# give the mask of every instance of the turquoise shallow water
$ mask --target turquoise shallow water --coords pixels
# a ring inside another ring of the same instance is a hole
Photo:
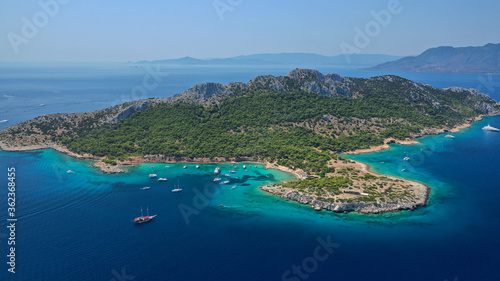
[[[137,280],[429,280],[498,280],[500,273],[497,267],[500,250],[499,234],[500,218],[498,172],[500,135],[480,130],[488,122],[500,128],[500,118],[489,118],[458,134],[453,141],[441,135],[420,138],[422,145],[396,146],[382,152],[349,157],[370,164],[374,171],[420,181],[432,187],[429,204],[416,210],[380,215],[340,214],[313,211],[308,207],[278,199],[259,190],[258,185],[293,179],[292,175],[249,163],[246,173],[239,162],[237,174],[229,173],[234,167],[229,164],[220,165],[223,174],[231,174],[230,184],[222,185],[213,183],[215,165],[202,165],[198,171],[193,163],[183,170],[183,164],[143,164],[130,167],[127,174],[105,175],[92,168],[89,161],[76,160],[50,150],[30,152],[0,152],[0,172],[16,166],[18,220],[16,232],[18,264],[16,276],[6,275],[6,266],[1,273],[2,280],[110,280],[133,276]],[[312,260],[316,247],[329,239],[337,245],[324,261]],[[141,205],[159,216],[152,222],[138,226],[130,221],[140,214]],[[147,178],[152,171],[169,180],[163,183]],[[1,228],[5,235],[6,207],[0,213]],[[8,255],[6,241],[0,237],[0,248],[2,256]],[[170,193],[177,182],[183,189],[183,193]],[[0,176],[0,183],[6,187],[6,173]],[[1,192],[0,202],[6,202],[6,192]],[[302,267],[301,271],[294,272],[294,265]],[[151,190],[141,190],[145,186],[150,186]],[[411,161],[402,160],[407,155]],[[74,174],[65,173],[70,169]]]

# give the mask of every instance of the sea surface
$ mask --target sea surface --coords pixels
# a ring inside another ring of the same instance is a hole
[[[479,121],[452,139],[439,135],[419,138],[420,145],[405,146],[395,145],[386,151],[348,157],[369,164],[373,171],[420,181],[431,187],[431,195],[427,206],[411,211],[380,215],[336,214],[285,201],[262,192],[259,185],[294,179],[292,175],[251,163],[221,164],[222,174],[230,175],[228,184],[213,182],[215,165],[203,164],[197,170],[194,164],[143,164],[129,167],[126,174],[105,175],[93,168],[90,161],[77,160],[51,150],[24,152],[0,152],[0,261],[0,280],[336,280],[500,280],[500,203],[500,134],[482,131],[484,125],[500,126],[500,117]],[[83,65],[66,69],[61,66],[19,67],[15,73],[10,66],[0,68],[0,119],[10,119],[5,126],[45,113],[84,111],[104,108],[141,83],[147,70],[126,65],[91,66]],[[246,68],[171,67],[163,82],[146,94],[156,97],[170,96],[200,82],[247,81],[259,74],[285,75],[290,69],[277,68]],[[481,81],[500,81],[498,76],[414,73],[398,73],[403,77],[441,87],[458,86],[478,88],[498,99],[500,94],[495,83],[482,86]],[[7,221],[7,170],[10,166],[16,168],[16,274],[8,273],[7,257],[9,253]],[[347,68],[324,68],[323,73],[335,72],[345,76],[366,77],[383,74]],[[152,222],[136,225],[131,221],[142,213],[158,214]],[[148,177],[151,172],[167,178],[167,182],[159,182]],[[180,194],[170,192],[177,187],[184,189]]]

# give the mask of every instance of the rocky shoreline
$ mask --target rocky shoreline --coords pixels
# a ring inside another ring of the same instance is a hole
[[[483,120],[483,116],[479,116],[469,120],[465,123],[456,126],[450,129],[445,128],[439,129],[426,129],[422,132],[418,134],[413,134],[411,139],[407,139],[403,141],[401,140],[397,140],[393,138],[388,138],[384,140],[384,144],[368,148],[369,149],[360,149],[343,153],[346,155],[355,155],[367,153],[378,152],[386,149],[390,149],[390,144],[411,145],[416,145],[421,143],[413,139],[422,137],[428,135],[435,135],[449,133],[458,133],[465,129],[472,127],[471,123],[474,123]]]
[[[369,195],[359,191],[344,191],[345,193],[339,196],[335,196],[323,198],[327,200],[321,200],[311,192],[303,192],[296,189],[284,187],[280,185],[266,185],[261,187],[262,190],[275,196],[309,206],[318,211],[325,210],[340,213],[356,212],[366,214],[378,214],[402,211],[405,210],[413,210],[419,207],[426,205],[430,192],[430,187],[421,183],[409,180],[392,177],[383,176],[369,171],[369,166],[363,163],[355,161],[350,161],[353,167],[357,168],[364,173],[399,181],[399,186],[407,186],[409,192],[413,195],[403,198],[395,198],[389,201],[365,202],[359,199]],[[349,199],[357,201],[355,202],[346,202],[341,199]],[[342,166],[337,165],[336,169],[342,168]]]
[[[356,202],[352,203],[344,202],[331,202],[319,200],[314,196],[303,194],[292,188],[285,188],[279,185],[270,185],[262,186],[261,189],[266,192],[284,199],[294,201],[301,204],[308,205],[312,208],[318,211],[325,210],[342,213],[351,212],[355,212],[367,214],[376,214],[401,211],[406,210],[413,210],[421,206],[425,206],[429,197],[430,191],[430,187],[421,183],[403,179],[404,182],[411,185],[415,196],[412,200],[402,200],[398,199],[387,202]],[[409,139],[402,141],[389,138],[384,140],[384,144],[366,149],[361,149],[344,153],[347,155],[355,155],[367,153],[378,152],[387,149],[391,149],[389,144],[412,145],[421,144],[413,139]],[[430,129],[426,130],[420,134],[412,136],[416,138],[428,135],[434,135],[448,133],[458,133],[467,128],[472,127],[471,123],[477,122],[483,120],[482,115],[469,120],[465,123],[454,127],[450,129]],[[376,174],[369,171],[370,167],[366,164],[355,161],[351,161],[364,173]],[[358,196],[363,196],[361,191]],[[303,179],[299,175],[298,179]]]
[[[408,201],[408,202],[396,200],[396,201],[380,203],[362,202],[347,203],[341,202],[334,203],[317,200],[313,196],[302,195],[292,190],[267,186],[263,186],[261,189],[276,196],[306,205],[309,205],[314,209],[318,211],[325,210],[340,213],[345,213],[354,212],[366,214],[378,214],[402,211],[405,210],[413,210],[426,204],[428,197],[428,191],[422,192],[420,199],[417,201]],[[425,189],[429,191],[429,188]]]
[[[411,187],[412,197],[403,199],[397,198],[393,200],[382,202],[363,202],[356,197],[364,196],[362,192],[345,193],[343,198],[350,198],[358,201],[355,202],[327,201],[317,199],[316,196],[304,193],[291,188],[285,188],[279,185],[271,185],[262,186],[261,189],[269,194],[310,206],[316,210],[324,210],[343,213],[350,212],[356,212],[366,214],[377,214],[407,210],[413,210],[421,206],[426,205],[430,191],[429,187],[420,183],[408,180],[399,179],[392,177],[386,177],[399,180]],[[130,157],[124,161],[117,161],[116,165],[107,164],[103,162],[104,158],[86,154],[81,155],[70,151],[65,147],[54,143],[47,143],[39,145],[9,145],[0,141],[0,149],[4,151],[29,151],[45,149],[53,149],[74,158],[79,159],[96,160],[93,166],[103,173],[111,174],[120,173],[126,173],[124,167],[142,163],[200,163],[209,164],[226,163],[249,162],[264,164],[267,169],[275,169],[295,175],[297,179],[303,179],[306,177],[304,171],[300,170],[296,170],[273,163],[259,161],[251,157],[239,158],[226,158],[222,157],[212,158],[201,158],[171,157],[160,155],[151,155]],[[384,144],[366,149],[357,150],[345,153],[354,155],[364,153],[376,152],[390,148],[389,144],[413,145],[421,143],[411,139],[403,141],[390,138],[384,140]],[[470,123],[482,120],[482,117],[476,117],[463,124],[450,129],[437,129],[427,130],[421,134],[413,136],[418,137],[426,135],[432,135],[446,133],[456,133],[466,128],[471,127]],[[352,161],[355,167],[364,173],[375,174],[369,171],[369,166],[363,163]],[[342,168],[332,162],[332,166],[337,169]]]
[[[274,169],[293,174],[298,179],[302,179],[306,176],[303,170],[296,170],[273,163],[258,161],[252,158],[233,158],[229,159],[223,158],[196,158],[174,157],[167,157],[160,155],[151,155],[130,157],[128,160],[119,162],[115,165],[110,165],[102,162],[103,158],[96,157],[91,155],[82,155],[71,152],[65,147],[53,144],[47,145],[37,145],[21,147],[8,147],[4,143],[0,143],[0,148],[4,151],[31,151],[45,149],[52,149],[77,159],[96,160],[93,166],[106,174],[125,173],[124,167],[137,164],[146,163],[190,163],[211,164],[226,163],[249,162],[264,164],[267,169]],[[303,204],[308,205],[317,210],[326,210],[336,212],[355,212],[367,214],[376,214],[406,210],[412,210],[418,207],[426,204],[430,188],[420,183],[413,182],[416,187],[416,193],[415,200],[404,201],[399,199],[381,204],[370,202],[354,202],[350,203],[342,202],[338,202],[334,203],[318,200],[313,196],[301,193],[289,188],[284,188],[280,186],[262,186],[261,189],[275,196]],[[365,173],[369,173],[369,169],[368,165],[358,162],[353,161],[358,169]],[[347,197],[355,198],[357,195],[347,193]],[[404,180],[406,184],[412,181]],[[342,168],[338,164],[336,168]]]

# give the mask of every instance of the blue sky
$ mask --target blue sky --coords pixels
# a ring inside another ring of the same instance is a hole
[[[500,17],[500,1],[494,0],[475,1],[465,0],[443,0],[439,1],[421,0],[361,0],[345,1],[323,0],[189,0],[175,1],[153,0],[122,0],[118,1],[82,0],[1,0],[0,5],[0,61],[129,61],[174,58],[189,56],[201,58],[230,57],[240,55],[260,53],[303,52],[327,55],[342,55],[342,45],[354,47],[358,53],[366,54],[416,55],[429,48],[443,45],[452,46],[479,46],[488,43],[499,43]],[[390,14],[391,18],[388,22],[377,22],[372,14],[383,10]],[[355,40],[356,30],[364,32],[369,41]],[[47,11],[40,3],[52,3]],[[387,5],[395,5],[396,9],[389,10]],[[372,33],[367,36],[366,27]]]

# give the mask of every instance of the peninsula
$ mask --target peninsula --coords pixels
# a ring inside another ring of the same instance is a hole
[[[261,188],[267,192],[320,209],[342,212],[380,213],[414,209],[427,203],[428,187],[412,181],[377,175],[368,171],[365,165],[337,155],[384,148],[389,142],[412,143],[413,139],[428,134],[438,134],[461,128],[483,116],[500,115],[500,103],[475,89],[453,88],[439,89],[395,76],[387,75],[367,79],[342,77],[336,74],[323,74],[315,70],[296,69],[284,76],[261,75],[246,83],[236,82],[225,85],[214,83],[204,83],[196,85],[184,92],[168,98],[139,100],[97,111],[84,113],[46,115],[0,130],[0,148],[7,151],[51,148],[75,157],[97,160],[96,165],[106,172],[120,172],[123,165],[145,162],[206,162],[255,161],[296,173],[298,180]]]

